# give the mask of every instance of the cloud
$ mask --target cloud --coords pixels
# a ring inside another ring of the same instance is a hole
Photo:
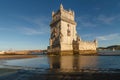
[[[113,34],[105,35],[96,37],[96,39],[103,41],[104,40],[111,40],[115,39],[120,38],[120,34],[119,33],[115,33]]]
[[[0,27],[0,31],[14,31],[12,29],[3,27]]]
[[[23,31],[21,32],[27,35],[37,35],[45,33],[44,32],[37,29],[30,28],[26,27],[23,27],[21,30]]]
[[[91,37],[95,35],[93,34],[85,34],[81,36],[85,37]]]
[[[120,7],[120,1],[118,4],[118,7]]]
[[[117,16],[111,16],[99,15],[97,18],[97,20],[102,22],[106,24],[110,24],[119,17]]]
[[[76,19],[79,24],[84,27],[96,27],[97,25],[93,23],[90,17],[91,16],[86,15],[84,16],[77,17],[77,19]]]
[[[82,26],[87,27],[96,27],[96,25],[90,22],[82,22],[82,24],[81,22]]]
[[[93,8],[96,10],[100,10],[102,8],[97,7]]]
[[[78,27],[80,24],[80,27],[90,27],[91,28],[98,27],[104,24],[107,25],[115,24],[115,22],[120,21],[120,14],[107,16],[108,15],[106,15],[101,14],[97,16],[87,15],[83,15],[76,18],[77,23],[78,21]]]
[[[24,34],[29,35],[36,35],[45,34],[49,32],[49,18],[45,17],[41,16],[43,17],[26,17],[22,16],[21,19],[23,19],[25,23],[26,21],[27,23],[32,25],[28,26],[23,25],[23,27],[19,27],[21,32]]]

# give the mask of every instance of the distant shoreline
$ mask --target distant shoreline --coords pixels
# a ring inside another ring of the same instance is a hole
[[[40,56],[36,55],[0,55],[0,60],[3,59],[18,59],[31,58],[35,58]],[[66,56],[120,56],[120,54],[93,54],[95,55],[89,54],[83,54],[79,55],[63,55]],[[61,56],[59,55],[48,55],[49,56]],[[47,56],[47,55],[46,55],[46,56]]]
[[[17,59],[30,58],[34,58],[39,56],[35,55],[0,55],[0,60],[3,59]]]

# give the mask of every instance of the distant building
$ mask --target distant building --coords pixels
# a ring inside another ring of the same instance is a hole
[[[74,19],[75,17],[74,11],[69,10],[65,10],[62,5],[61,3],[60,8],[57,12],[52,12],[52,20],[50,24],[50,32],[51,30],[50,34],[51,32],[50,39],[50,46],[48,46],[48,54],[62,55],[75,54],[94,54],[96,53],[97,41],[95,40],[92,42],[87,42],[82,40],[78,35],[76,30],[76,26],[77,24]]]

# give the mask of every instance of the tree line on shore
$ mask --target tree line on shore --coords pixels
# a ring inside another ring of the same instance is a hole
[[[120,45],[111,45],[113,46],[102,47],[98,47],[98,50],[114,50],[112,49],[116,50],[120,50]]]

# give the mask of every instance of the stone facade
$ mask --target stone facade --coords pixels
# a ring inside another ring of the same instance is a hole
[[[50,46],[48,46],[48,54],[53,54],[64,55],[77,53],[78,54],[83,54],[96,53],[97,41],[95,40],[92,42],[88,42],[81,40],[81,39],[77,34],[76,28],[77,24],[74,19],[75,17],[74,11],[69,10],[65,10],[62,5],[60,5],[60,9],[56,12],[52,12],[52,20],[50,24],[50,32],[51,30],[50,34],[51,32],[50,39]]]

